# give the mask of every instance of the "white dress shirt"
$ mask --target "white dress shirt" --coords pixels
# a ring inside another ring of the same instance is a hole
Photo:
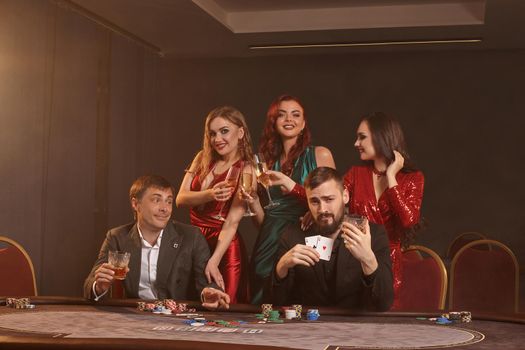
[[[160,248],[163,233],[162,229],[157,240],[153,246],[144,239],[139,226],[137,226],[142,245],[141,254],[141,267],[138,296],[142,299],[157,299],[157,292],[154,287],[157,274],[157,264]]]
[[[149,299],[153,300],[157,299],[157,292],[154,287],[157,273],[157,264],[160,248],[163,233],[162,229],[157,240],[153,246],[143,238],[140,228],[137,223],[137,227],[141,241],[141,266],[138,295],[142,299]],[[92,287],[93,295],[95,296],[94,300],[97,301],[109,291],[107,290],[99,295],[97,295],[95,285],[96,287],[96,280],[95,280]]]

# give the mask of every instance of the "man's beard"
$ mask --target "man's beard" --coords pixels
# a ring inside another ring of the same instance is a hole
[[[329,236],[338,230],[341,225],[343,221],[344,216],[341,212],[337,219],[334,214],[330,214],[329,213],[325,214],[320,214],[317,219],[317,223],[318,229],[320,234],[324,236]],[[321,224],[322,219],[324,218],[328,218],[330,217],[334,218],[332,219],[332,224]]]

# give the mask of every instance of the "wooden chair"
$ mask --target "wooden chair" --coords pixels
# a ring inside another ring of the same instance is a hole
[[[6,237],[0,236],[0,282],[0,295],[12,297],[21,296],[38,296],[34,268],[30,257],[23,247],[12,239]]]
[[[516,258],[512,251],[503,243],[492,240],[478,240],[469,243],[459,250],[452,260],[451,269],[449,304],[450,310],[469,310],[508,313],[518,312],[519,294],[519,266]]]
[[[453,241],[450,244],[448,248],[446,257],[451,260],[460,249],[467,244],[474,241],[478,240],[487,239],[486,235],[478,232],[472,231],[467,231],[469,232],[464,232],[455,237]]]
[[[402,266],[402,282],[399,293],[400,301],[400,306],[399,310],[408,311],[432,311],[444,309],[448,282],[446,269],[441,258],[432,250],[423,246],[413,245],[403,251]]]

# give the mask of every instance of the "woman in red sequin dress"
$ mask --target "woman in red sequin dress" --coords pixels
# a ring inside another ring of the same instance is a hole
[[[374,223],[384,225],[388,235],[390,243],[395,295],[393,309],[399,309],[399,289],[402,282],[401,259],[401,244],[409,244],[414,235],[415,230],[419,227],[421,202],[423,197],[424,179],[423,173],[415,169],[408,154],[401,126],[396,120],[382,113],[374,113],[364,117],[359,124],[355,146],[359,153],[364,165],[354,166],[345,174],[345,183],[350,193],[349,212],[364,216]]]
[[[233,187],[225,181],[230,167],[239,167],[243,172],[252,173],[251,165],[253,157],[250,134],[243,115],[235,108],[226,106],[217,108],[211,111],[206,118],[204,136],[203,148],[194,159],[184,178],[176,199],[177,206],[190,207],[190,216],[191,224],[200,228],[208,243],[212,254],[205,269],[205,273],[209,282],[214,282],[222,288],[230,297],[230,303],[246,302],[246,257],[244,245],[237,231],[238,225],[245,212],[246,204],[237,196],[233,195],[238,186]],[[220,213],[225,221],[218,219]]]

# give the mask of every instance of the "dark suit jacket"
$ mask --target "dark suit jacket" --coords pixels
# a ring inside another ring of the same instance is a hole
[[[204,272],[205,267],[210,256],[208,244],[198,228],[170,220],[163,233],[157,265],[157,275],[155,285],[159,299],[171,298],[178,300],[198,300],[202,289],[208,285]],[[108,251],[115,250],[130,252],[129,271],[123,284],[127,298],[139,298],[138,293],[141,265],[141,241],[136,224],[132,223],[109,230],[100,251],[98,258],[84,284],[84,297],[93,299],[92,286],[95,279],[94,274],[98,267],[108,261]]]
[[[296,304],[326,306],[335,306],[357,310],[385,311],[389,309],[393,301],[393,282],[388,238],[383,228],[371,224],[372,248],[378,262],[378,267],[373,274],[373,278],[371,283],[365,279],[360,262],[351,255],[351,254],[341,241],[337,254],[337,263],[335,267],[335,292],[327,290],[325,279],[324,261],[321,261],[312,267],[308,266],[296,266],[290,270],[286,278],[278,281],[274,268],[270,282],[269,291],[271,302],[278,305],[287,305]],[[291,225],[284,232],[279,243],[276,263],[289,250],[297,244],[305,244],[305,237],[317,235],[315,226],[306,232],[302,232],[298,225]]]

